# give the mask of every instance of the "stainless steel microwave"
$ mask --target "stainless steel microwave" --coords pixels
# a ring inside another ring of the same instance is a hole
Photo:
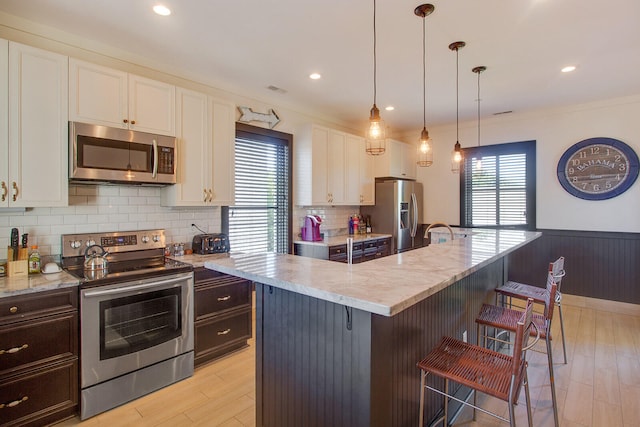
[[[176,138],[168,136],[76,122],[69,122],[69,152],[70,158],[69,177],[71,183],[121,183],[151,185],[168,185],[176,183]]]

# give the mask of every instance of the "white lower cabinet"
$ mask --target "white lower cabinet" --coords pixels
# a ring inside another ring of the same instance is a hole
[[[68,57],[17,43],[2,41],[0,79],[8,83],[8,96],[0,90],[1,113],[0,128],[0,207],[47,207],[66,206],[68,202]]]
[[[177,165],[177,184],[163,188],[161,195],[161,204],[165,206],[204,206],[233,205],[234,201],[235,125],[235,106],[227,102],[211,98],[205,94],[185,89],[178,88],[176,97],[178,158]]]

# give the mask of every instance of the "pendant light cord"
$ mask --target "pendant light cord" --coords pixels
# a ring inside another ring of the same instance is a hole
[[[423,75],[423,128],[426,129],[426,17],[423,17]]]
[[[374,80],[373,84],[374,94],[374,98],[373,103],[376,104],[377,92],[376,81],[377,83],[377,65],[376,67],[377,62],[376,49],[377,45],[376,34],[376,0],[373,0],[373,53],[374,63],[373,72]]]
[[[478,146],[480,146],[480,75],[481,71],[478,71],[477,94],[477,110],[478,130]]]
[[[456,50],[456,141],[459,142],[459,47],[457,47]]]

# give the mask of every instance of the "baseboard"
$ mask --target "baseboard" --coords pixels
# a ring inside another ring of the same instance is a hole
[[[597,310],[609,312],[634,316],[640,316],[640,305],[615,301],[592,298],[582,296],[570,295],[563,293],[562,296],[562,304],[585,308],[595,309]]]

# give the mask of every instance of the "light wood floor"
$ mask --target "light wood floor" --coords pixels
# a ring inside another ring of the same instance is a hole
[[[558,316],[554,318],[554,365],[561,427],[590,426],[595,427],[608,426],[640,427],[640,306],[564,295],[563,307],[569,364],[563,364]],[[77,418],[56,425],[61,426],[206,426],[241,427],[255,425],[255,353],[253,339],[250,347],[197,369],[193,377],[82,422]],[[553,419],[546,354],[531,352],[529,369],[534,427],[553,426]],[[507,425],[479,412],[477,422],[471,422],[470,412],[463,412],[455,425],[466,426],[502,426]],[[503,401],[479,398],[483,406],[506,415],[507,409]],[[525,406],[521,404],[517,407],[518,425],[527,426]]]

